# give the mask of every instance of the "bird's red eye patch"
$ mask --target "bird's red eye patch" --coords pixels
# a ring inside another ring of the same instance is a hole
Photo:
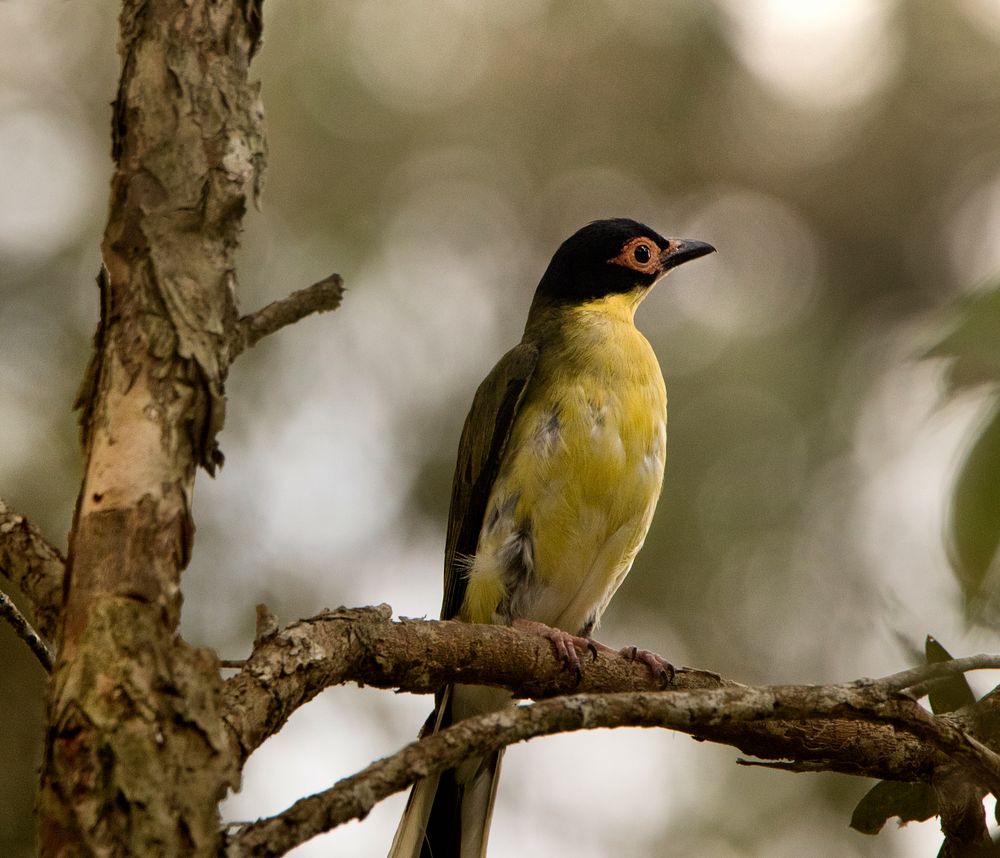
[[[656,242],[649,238],[637,237],[626,242],[619,255],[607,261],[612,264],[617,264],[644,274],[653,274],[659,270],[660,249]]]

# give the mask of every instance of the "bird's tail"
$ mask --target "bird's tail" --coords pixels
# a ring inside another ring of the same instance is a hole
[[[455,770],[449,770],[438,776],[428,777],[414,786],[389,853],[389,858],[485,858],[490,825],[503,752],[498,750],[477,761],[480,765],[472,780],[463,785],[457,783]]]
[[[457,767],[423,779],[414,784],[387,858],[485,858],[490,825],[500,771],[503,751],[499,750],[482,757],[466,760]],[[422,733],[435,732],[452,723],[452,687],[443,692]],[[465,710],[467,706],[459,705],[454,708]],[[465,691],[467,687],[461,687],[459,694]]]

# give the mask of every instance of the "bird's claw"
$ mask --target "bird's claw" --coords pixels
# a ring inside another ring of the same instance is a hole
[[[552,643],[557,657],[565,667],[572,669],[578,679],[582,676],[582,668],[578,651],[588,651],[595,662],[598,654],[598,644],[590,638],[578,636],[557,628],[551,627],[543,623],[531,620],[515,619],[512,623],[513,627],[529,633],[538,634],[546,638]]]
[[[665,687],[672,684],[674,680],[676,671],[672,664],[657,654],[645,649],[640,649],[634,646],[630,646],[622,649],[619,654],[631,661],[638,661],[644,663],[657,678],[663,681]]]

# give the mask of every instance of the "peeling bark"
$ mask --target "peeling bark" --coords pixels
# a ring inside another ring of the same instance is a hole
[[[218,848],[217,803],[238,777],[220,715],[218,665],[214,654],[189,647],[176,637],[180,606],[180,576],[189,559],[193,533],[191,502],[196,467],[213,470],[222,460],[215,440],[224,416],[224,387],[231,335],[236,324],[234,257],[248,188],[258,188],[264,156],[262,117],[256,85],[248,84],[248,68],[260,34],[260,7],[252,0],[228,3],[126,0],[121,17],[122,76],[114,110],[113,153],[117,163],[102,251],[106,271],[100,279],[102,312],[93,356],[79,399],[86,467],[71,534],[59,648],[48,705],[49,721],[38,806],[41,855],[210,855]]]

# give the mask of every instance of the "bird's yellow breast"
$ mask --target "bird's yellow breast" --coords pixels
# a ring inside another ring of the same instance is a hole
[[[626,574],[645,537],[661,487],[665,457],[666,429],[666,391],[653,350],[631,321],[638,297],[618,295],[552,312],[546,319],[529,320],[526,336],[540,336],[542,345],[538,364],[515,421],[501,467],[490,496],[476,554],[470,568],[463,618],[478,622],[496,622],[521,617],[540,621],[575,633],[596,620]]]

